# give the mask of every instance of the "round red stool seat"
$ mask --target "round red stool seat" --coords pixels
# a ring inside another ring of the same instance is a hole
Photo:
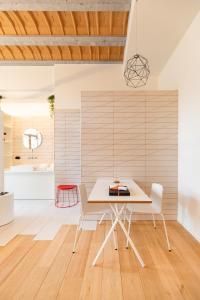
[[[59,185],[58,184],[57,189],[64,190],[69,190],[73,189],[77,187],[76,185]]]
[[[62,184],[57,186],[56,198],[55,205],[59,208],[64,208],[71,207],[77,205],[79,201],[78,190],[78,186],[73,184],[65,185],[66,184]]]

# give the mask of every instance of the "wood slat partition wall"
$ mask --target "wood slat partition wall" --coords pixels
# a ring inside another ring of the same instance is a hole
[[[54,146],[55,154],[55,181],[56,185],[61,184],[80,183],[80,110],[55,110],[55,131],[54,135],[55,147]]]
[[[176,219],[177,211],[177,170],[178,160],[177,153],[178,147],[177,143],[178,125],[178,95],[176,91],[118,92],[82,92],[81,123],[81,174],[82,182],[86,183],[89,192],[97,178],[101,176],[109,176],[130,177],[137,181],[141,187],[149,193],[152,182],[158,182],[164,185],[164,198],[163,207],[167,219]]]

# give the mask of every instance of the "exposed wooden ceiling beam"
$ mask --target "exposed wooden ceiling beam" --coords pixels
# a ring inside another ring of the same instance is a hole
[[[126,41],[126,37],[103,36],[58,36],[46,35],[34,36],[30,35],[26,36],[22,35],[13,35],[15,36],[7,35],[2,35],[4,36],[0,36],[0,45],[2,46],[6,45],[9,46],[16,45],[21,46],[19,45],[34,46],[45,46],[43,45],[52,46],[68,46],[66,45],[75,46],[124,46]]]
[[[57,60],[59,61],[53,60],[31,60],[23,60],[25,61],[19,60],[1,60],[0,62],[0,66],[22,66],[26,65],[31,66],[44,66],[42,65],[50,66],[58,64],[121,64],[124,62],[120,61],[107,61],[91,60],[87,61],[81,60],[83,61],[69,60]]]
[[[59,0],[55,1],[49,0],[36,0],[38,1],[32,0],[11,0],[7,1],[3,0],[0,0],[0,11],[57,11],[129,11],[131,4],[131,0],[86,0],[88,1],[80,0]]]

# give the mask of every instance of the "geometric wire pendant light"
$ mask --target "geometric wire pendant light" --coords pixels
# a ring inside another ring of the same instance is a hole
[[[135,40],[136,48],[136,54],[134,55],[127,61],[126,66],[124,72],[124,77],[127,85],[131,87],[136,88],[146,85],[147,82],[150,74],[149,64],[147,59],[143,56],[137,53],[138,40],[137,35],[138,35],[137,24],[138,20],[137,19],[137,4],[138,0],[136,0],[136,26],[136,42]]]
[[[128,60],[125,68],[124,75],[126,83],[128,86],[136,88],[139,87],[146,85],[148,79],[150,74],[150,71],[148,61],[146,58],[138,54],[136,54]]]

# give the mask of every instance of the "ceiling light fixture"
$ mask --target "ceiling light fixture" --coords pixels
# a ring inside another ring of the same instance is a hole
[[[127,61],[124,73],[124,77],[127,85],[131,87],[136,88],[143,86],[145,86],[148,80],[150,73],[149,64],[147,59],[143,56],[139,54],[137,49],[138,45],[138,10],[137,5],[138,0],[136,0],[135,6],[136,12],[135,16],[136,18],[136,39],[135,43],[136,47],[136,54],[134,55]]]

